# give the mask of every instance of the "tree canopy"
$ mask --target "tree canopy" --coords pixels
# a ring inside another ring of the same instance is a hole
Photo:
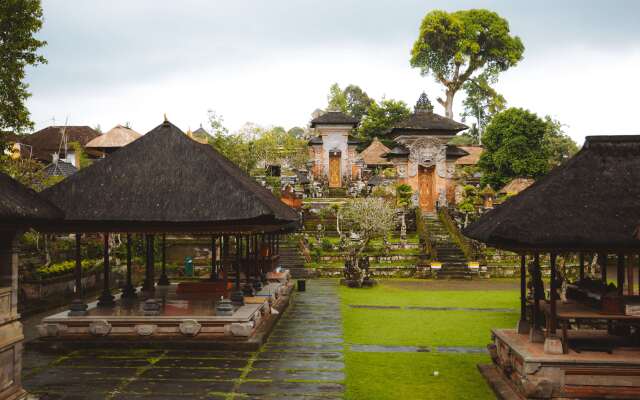
[[[467,95],[463,102],[462,122],[466,122],[466,118],[472,118],[476,121],[471,128],[466,134],[473,139],[473,144],[480,144],[482,133],[493,116],[506,108],[506,102],[505,98],[490,86],[490,78],[486,74],[482,74],[464,83],[463,88]]]
[[[548,172],[550,167],[549,160],[549,151],[545,144],[545,135],[549,129],[548,123],[530,111],[519,108],[510,108],[495,115],[485,130],[483,142],[485,149],[479,160],[479,166],[483,173],[481,185],[490,185],[497,190],[512,179],[518,177],[536,178]]]
[[[356,85],[350,84],[343,91],[337,83],[334,83],[330,88],[328,98],[328,109],[341,111],[357,119],[362,119],[367,113],[369,108],[374,101],[367,94],[363,89]]]
[[[547,129],[544,136],[543,145],[548,156],[549,167],[553,168],[559,165],[574,155],[578,150],[577,144],[569,136],[564,133],[562,124],[558,121],[553,119],[549,116],[545,116],[545,121],[547,124]]]
[[[420,69],[422,75],[431,75],[445,87],[445,99],[438,98],[438,102],[444,107],[447,118],[453,118],[453,101],[455,95],[474,74],[484,74],[495,78],[501,72],[517,64],[522,58],[524,47],[519,37],[511,35],[508,22],[496,13],[485,9],[473,9],[453,12],[438,10],[430,11],[422,21],[418,37],[412,49],[410,62],[413,67]]]
[[[0,131],[10,129],[16,132],[22,132],[33,127],[29,112],[24,103],[29,96],[28,85],[24,82],[26,67],[46,63],[46,59],[41,55],[37,54],[38,49],[46,44],[46,42],[35,38],[34,34],[41,29],[43,22],[41,5],[39,0],[2,0],[0,4],[0,61],[0,113]],[[0,149],[4,144],[0,142]]]
[[[372,140],[375,136],[379,138],[385,143],[384,135],[393,125],[409,116],[411,112],[407,105],[403,101],[399,101],[391,99],[383,99],[379,102],[373,102],[369,108],[368,112],[361,121],[358,130],[358,135],[368,140]]]

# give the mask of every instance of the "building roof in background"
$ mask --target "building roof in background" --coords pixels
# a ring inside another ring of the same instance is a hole
[[[56,161],[58,162],[53,162],[45,167],[42,172],[48,177],[57,176],[61,176],[65,178],[72,175],[77,172],[77,168],[70,163],[60,160]]]
[[[366,165],[387,165],[391,164],[384,156],[391,150],[386,146],[376,137],[375,137],[369,146],[360,153],[360,156],[363,160]]]
[[[470,154],[458,146],[452,145],[446,145],[446,157],[449,159],[455,159],[453,158],[459,159],[460,157],[464,157],[469,155]]]
[[[382,157],[387,158],[399,158],[408,157],[410,153],[410,151],[403,145],[397,145]]]
[[[512,196],[521,192],[530,186],[535,182],[533,179],[527,178],[515,178],[508,183],[498,191],[498,193]]]
[[[640,249],[640,240],[635,238],[640,220],[640,209],[638,201],[640,195],[640,136],[591,136],[586,138],[585,145],[577,154],[526,189],[485,214],[464,231],[467,236],[493,246],[515,250],[562,251],[601,251],[614,252]]]
[[[101,134],[88,126],[50,126],[32,134],[24,136],[22,142],[32,147],[33,153],[33,157],[40,160],[44,160],[48,162],[52,161],[51,154],[59,151],[62,140],[62,132],[65,132],[67,139],[67,143],[77,142],[82,146],[86,146],[86,144]]]
[[[209,132],[204,129],[202,125],[200,125],[199,128],[192,132],[193,137],[200,140],[207,142],[211,139],[213,138],[209,133]]]
[[[25,223],[61,219],[63,216],[62,212],[48,201],[43,198],[33,190],[24,186],[6,174],[0,172],[0,227],[27,224]]]
[[[107,148],[121,148],[141,137],[142,135],[130,128],[120,125],[118,125],[107,132],[97,137],[86,143],[85,147],[88,148],[102,149]]]
[[[456,146],[459,148],[467,152],[469,154],[456,160],[455,165],[476,165],[479,161],[481,155],[484,150],[483,146]]]
[[[353,136],[349,135],[347,140],[347,144],[350,145],[358,145],[362,143],[362,140],[359,139]]]
[[[323,144],[323,140],[321,136],[314,136],[308,141],[308,145],[321,145]]]
[[[185,133],[166,120],[144,136],[106,158],[83,169],[41,193],[65,212],[65,226],[88,231],[99,231],[108,227],[113,231],[138,231],[151,228],[169,232],[185,231],[192,232],[237,232],[249,230],[275,231],[294,227],[298,219],[297,213],[285,205],[238,167],[215,150],[212,146],[199,143],[187,137]]]
[[[457,133],[468,128],[468,126],[443,116],[433,113],[433,107],[424,91],[418,100],[414,109],[414,113],[397,123],[388,131],[388,135],[394,137],[402,134],[409,135],[434,135],[443,136],[441,135],[453,136]]]
[[[319,125],[350,125],[353,127],[358,126],[359,120],[344,113],[339,111],[329,111],[311,120],[311,129]]]

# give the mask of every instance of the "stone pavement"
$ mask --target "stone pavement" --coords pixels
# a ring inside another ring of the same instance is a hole
[[[275,399],[322,400],[341,399],[344,391],[344,363],[341,314],[336,281],[324,280],[307,281],[307,291],[295,294],[291,304],[276,326],[268,342],[257,352],[160,349],[124,349],[116,348],[86,349],[69,352],[54,351],[45,352],[29,348],[25,353],[23,372],[24,388],[41,399],[128,399],[132,400],[141,399]]]

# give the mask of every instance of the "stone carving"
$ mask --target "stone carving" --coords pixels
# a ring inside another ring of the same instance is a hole
[[[50,337],[57,336],[61,333],[65,332],[67,329],[67,325],[57,324],[46,323],[48,324],[40,324],[36,326],[38,332],[40,337]]]
[[[109,334],[112,328],[112,326],[108,321],[104,320],[97,320],[92,322],[89,326],[89,331],[92,335],[97,336],[105,336]]]
[[[149,336],[154,334],[157,328],[157,326],[156,325],[146,324],[142,324],[138,325],[135,325],[134,330],[135,328],[136,333],[141,336]]]
[[[242,336],[246,337],[250,336],[253,330],[254,325],[253,322],[247,322],[245,323],[232,323],[230,327],[231,332],[233,336]]]
[[[195,336],[199,333],[202,326],[203,325],[199,324],[196,320],[190,319],[186,319],[188,320],[183,320],[179,326],[179,329],[182,334],[186,336]]]

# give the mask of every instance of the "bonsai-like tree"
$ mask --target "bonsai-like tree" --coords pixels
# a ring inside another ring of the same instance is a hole
[[[362,286],[363,282],[369,278],[367,265],[361,265],[360,256],[371,240],[377,237],[381,237],[385,235],[395,227],[395,209],[387,200],[380,198],[369,197],[367,198],[358,198],[343,206],[341,213],[343,223],[343,227],[347,227],[352,233],[351,239],[348,246],[349,252],[349,258],[346,263],[345,268],[345,276],[353,285],[358,287]]]

